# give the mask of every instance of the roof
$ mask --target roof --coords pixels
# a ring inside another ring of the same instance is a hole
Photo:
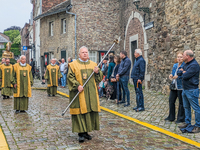
[[[1,37],[2,36],[9,41],[10,41],[10,38],[6,35],[0,32]]]
[[[33,19],[35,21],[42,18],[52,15],[62,12],[66,11],[66,7],[71,4],[71,0],[66,0],[68,1],[65,1],[53,7],[46,12],[38,16]]]
[[[1,35],[0,36],[0,43],[4,43],[11,42],[5,38]]]

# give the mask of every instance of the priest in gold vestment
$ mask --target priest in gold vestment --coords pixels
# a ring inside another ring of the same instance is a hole
[[[59,79],[62,77],[60,70],[58,65],[56,65],[56,59],[53,58],[51,61],[51,64],[48,65],[46,71],[45,76],[44,76],[46,80],[47,78],[47,92],[48,96],[55,96],[57,92],[58,80]]]
[[[13,65],[14,69],[13,73],[13,77],[14,93],[14,110],[16,110],[16,113],[23,112],[25,112],[25,110],[28,110],[28,105],[29,97],[31,97],[31,87],[33,84],[33,79],[31,70],[31,66],[30,65],[26,63],[26,56],[22,55],[20,58],[20,62]]]
[[[13,78],[13,67],[10,63],[10,59],[7,58],[5,61],[6,61],[4,65],[3,63],[0,68],[0,81],[2,85],[2,88],[1,93],[3,97],[3,99],[10,98],[8,97],[13,95],[13,84],[12,86]]]
[[[72,132],[77,132],[79,136],[79,142],[84,142],[86,138],[87,139],[90,140],[93,138],[87,133],[95,130],[99,130],[99,114],[100,110],[99,97],[97,88],[97,84],[103,79],[103,74],[98,67],[96,63],[88,59],[89,58],[88,53],[88,48],[84,46],[80,48],[79,53],[79,59],[76,60],[70,63],[69,64],[69,70],[67,76],[69,90],[69,94],[70,100],[71,101],[78,92],[80,92],[79,96],[76,98],[70,107],[70,112],[72,119]],[[83,85],[86,81],[94,70],[94,74],[88,82],[83,89]]]

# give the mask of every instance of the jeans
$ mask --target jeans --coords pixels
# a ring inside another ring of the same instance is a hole
[[[121,86],[123,91],[123,97],[122,102],[125,102],[125,96],[127,96],[127,104],[130,104],[130,93],[128,87],[129,76],[122,76],[124,77],[120,77],[119,80]]]
[[[139,99],[140,100],[136,101],[137,105],[137,108],[141,108],[144,109],[144,99],[142,89],[142,84],[139,84],[138,82],[138,87],[139,91],[138,89],[139,95]],[[138,80],[137,79],[133,79],[134,86],[135,88],[135,92],[137,89],[136,90],[137,87],[137,82]]]
[[[193,89],[191,90],[183,90],[182,95],[183,100],[183,104],[185,111],[185,123],[190,124],[191,124],[191,106],[195,112],[195,122],[197,123],[194,125],[200,127],[200,108],[198,99],[199,95],[199,89]]]
[[[66,85],[66,74],[63,73],[65,72],[61,72],[62,76],[61,81],[61,86],[65,87]]]
[[[118,102],[121,101],[121,86],[119,81],[117,81],[117,98]]]
[[[103,87],[100,87],[99,90],[99,97],[103,97]]]

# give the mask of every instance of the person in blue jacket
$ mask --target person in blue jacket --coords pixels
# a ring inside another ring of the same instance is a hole
[[[131,77],[133,81],[135,89],[136,92],[137,90],[137,82],[138,84],[139,99],[137,102],[136,100],[137,106],[132,109],[136,111],[136,112],[143,111],[145,110],[144,105],[144,99],[142,89],[142,82],[144,79],[145,75],[145,71],[146,63],[143,57],[142,58],[142,53],[141,49],[135,49],[134,55],[136,59],[136,61],[134,63],[131,74]]]
[[[120,54],[121,62],[119,67],[118,72],[116,76],[116,79],[120,81],[119,82],[122,88],[123,92],[123,97],[122,101],[117,104],[120,104],[125,103],[125,98],[127,95],[127,103],[123,105],[125,106],[123,107],[126,107],[130,105],[130,93],[128,87],[129,76],[131,67],[131,62],[129,58],[127,56],[127,52],[125,51],[121,51]]]
[[[197,61],[195,60],[193,51],[191,50],[186,50],[183,54],[183,61],[186,63],[183,67],[183,69],[179,69],[178,73],[177,71],[178,76],[182,76],[183,88],[182,96],[183,98],[183,104],[185,112],[185,123],[179,126],[178,127],[182,129],[185,128],[187,128],[191,126],[191,107],[192,107],[195,113],[195,123],[194,127],[191,132],[193,133],[197,133],[200,132],[200,112],[199,99],[198,101],[199,95],[199,75],[200,67]]]
[[[183,61],[183,52],[179,52],[177,53],[177,57],[176,59],[177,61],[178,62],[173,65],[172,72],[169,76],[169,79],[172,80],[172,83],[175,84],[175,88],[173,89],[171,89],[169,99],[169,114],[167,118],[165,118],[165,120],[172,121],[176,120],[175,119],[175,104],[177,97],[179,100],[179,104],[177,118],[176,123],[185,122],[185,114],[183,106],[182,93],[183,88],[182,85],[182,76],[178,76],[177,73],[178,70],[182,68],[186,64]]]

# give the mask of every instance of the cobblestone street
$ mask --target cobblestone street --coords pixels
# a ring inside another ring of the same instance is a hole
[[[15,114],[13,108],[13,99],[0,100],[0,123],[7,140],[9,146],[11,150],[20,149],[46,149],[50,150],[57,149],[99,149],[148,149],[189,149],[193,150],[197,148],[165,135],[154,131],[130,121],[119,117],[104,111],[100,112],[100,131],[91,132],[93,139],[81,144],[77,141],[78,138],[77,133],[71,133],[71,118],[68,110],[64,117],[60,116],[62,112],[68,104],[68,98],[58,95],[55,97],[47,97],[46,91],[38,90],[33,90],[32,97],[29,101],[29,109],[27,113]],[[101,99],[101,106],[108,107],[133,117],[139,118],[135,112],[131,111],[131,106],[129,109],[125,109],[121,106],[117,107],[114,103]],[[157,116],[154,114],[160,115],[161,113],[152,113],[150,107],[147,107],[147,110],[140,116],[145,116],[145,113],[151,112],[151,114]],[[38,87],[41,83],[37,82],[33,85]],[[169,130],[172,128],[173,124],[168,124]],[[65,87],[57,90],[67,91]],[[150,105],[146,104],[146,106],[150,106],[153,108],[154,104]],[[159,99],[163,99],[161,95],[158,95]],[[199,134],[194,135],[190,134],[196,138]],[[155,98],[158,97],[154,92]],[[166,116],[165,112],[162,116]],[[159,117],[161,121],[163,117]],[[155,124],[153,120],[151,124]],[[146,116],[142,119],[145,120]],[[167,110],[167,108],[163,110]],[[149,118],[155,117],[153,116]]]

